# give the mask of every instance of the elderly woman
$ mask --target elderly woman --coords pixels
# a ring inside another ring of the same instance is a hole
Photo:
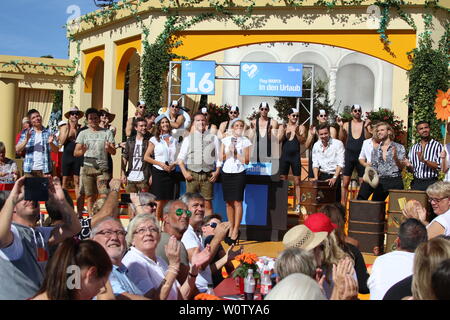
[[[174,236],[171,237],[165,249],[169,264],[162,259],[156,256],[156,249],[160,239],[160,235],[159,224],[154,216],[149,214],[142,214],[137,216],[130,222],[126,239],[130,249],[124,257],[122,263],[128,268],[128,276],[142,292],[148,292],[153,289],[153,295],[150,294],[153,299],[168,300],[176,300],[189,299],[196,290],[195,282],[198,272],[200,266],[205,263],[209,255],[205,255],[201,252],[193,255],[188,277],[182,286],[176,279],[180,269],[180,244]]]
[[[438,181],[427,188],[426,192],[428,196],[428,200],[430,203],[434,212],[438,216],[428,223],[426,210],[420,204],[415,206],[415,208],[407,208],[407,210],[403,210],[403,214],[408,218],[416,218],[426,225],[429,239],[431,239],[440,235],[450,236],[450,182]]]

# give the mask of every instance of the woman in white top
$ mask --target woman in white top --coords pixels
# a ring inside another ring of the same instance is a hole
[[[403,214],[408,218],[416,218],[426,225],[427,229],[428,237],[430,239],[440,235],[450,236],[450,182],[438,181],[427,188],[426,192],[428,196],[428,200],[432,207],[434,212],[437,216],[429,224],[427,221],[427,214],[426,209],[419,205],[413,209],[403,210]]]
[[[142,214],[136,216],[130,223],[128,227],[126,239],[130,249],[122,259],[122,263],[126,266],[128,270],[127,274],[131,281],[143,292],[150,292],[150,296],[154,299],[167,300],[188,299],[196,291],[195,281],[198,270],[198,266],[195,262],[190,266],[189,275],[182,286],[176,279],[180,268],[180,244],[173,235],[170,239],[165,250],[169,265],[162,259],[156,256],[156,249],[160,239],[160,233],[157,220],[153,215],[147,214]],[[197,261],[194,254],[193,261]]]
[[[228,220],[230,224],[228,243],[234,243],[238,240],[239,234],[239,229],[243,214],[243,209],[242,204],[244,196],[244,192],[246,181],[246,173],[245,165],[249,163],[250,155],[250,147],[252,144],[248,138],[243,136],[245,128],[245,122],[238,118],[231,121],[232,135],[222,139],[222,143],[220,155],[223,162],[221,177],[222,181],[223,197],[226,202],[226,208]]]
[[[144,156],[144,160],[152,164],[152,179],[151,192],[156,196],[157,208],[157,215],[160,220],[162,219],[162,211],[165,204],[170,200],[174,199],[174,189],[175,181],[173,173],[176,165],[175,158],[178,142],[171,134],[172,127],[166,115],[160,115],[155,121],[153,136],[149,141],[147,149]]]

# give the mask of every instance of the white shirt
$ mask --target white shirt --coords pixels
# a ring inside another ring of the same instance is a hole
[[[334,139],[330,137],[327,148],[324,150],[322,142],[320,139],[315,143],[313,147],[312,154],[313,168],[320,168],[320,172],[323,172],[331,174],[335,174],[336,168],[338,166],[344,169],[344,159],[345,149],[343,144],[340,140]]]
[[[168,145],[164,138],[160,138],[159,143],[156,138],[157,137],[153,137],[149,140],[154,146],[154,160],[164,163],[169,162],[167,163],[171,164],[175,162],[175,157],[177,149],[178,141],[174,137],[170,136]],[[164,170],[160,166],[154,165],[155,169]]]
[[[207,145],[203,147],[206,149],[211,149],[212,152],[213,148],[215,152],[215,156],[214,160],[211,155],[211,159],[205,159],[208,164],[211,164],[215,162],[217,167],[219,167],[222,165],[219,159],[220,147],[220,142],[218,138],[214,134],[213,141],[214,146],[209,146]],[[192,133],[188,136],[184,138],[177,159],[182,161],[186,164],[187,159],[190,148],[191,138],[190,140],[190,135],[195,134],[201,134],[197,131],[194,131],[194,133]],[[195,158],[193,159],[197,161],[198,159],[201,164],[202,160],[202,154],[198,155],[199,159]],[[210,131],[206,131],[205,130],[204,135],[211,135]],[[207,154],[211,154],[208,151]]]
[[[450,210],[449,210],[444,213],[440,215],[439,215],[430,222],[427,226],[428,229],[433,223],[438,223],[445,229],[444,232],[445,236],[449,236],[450,234]]]
[[[127,274],[129,278],[138,288],[141,292],[145,293],[154,288],[157,289],[161,284],[168,270],[168,266],[163,259],[158,257],[156,262],[146,256],[135,247],[131,247],[122,260],[122,264],[126,266],[128,270]],[[178,292],[177,291],[180,286],[176,279],[166,300],[177,300],[178,296]]]
[[[36,130],[35,135],[35,140],[33,156],[33,165],[32,170],[43,170],[43,154],[44,150],[42,138],[42,132],[37,132]]]
[[[376,259],[372,267],[372,272],[367,282],[368,287],[370,291],[370,300],[382,300],[387,291],[395,284],[413,274],[413,269],[414,253],[402,251],[394,251],[380,256]]]
[[[359,157],[359,159],[364,159],[366,162],[371,163],[371,159],[372,153],[374,147],[372,138],[371,138],[363,141],[363,143]]]
[[[223,146],[226,154],[229,150],[234,140],[237,154],[242,156],[244,152],[244,149],[252,145],[251,141],[246,137],[237,137],[229,136],[222,139]],[[222,169],[225,173],[239,173],[245,171],[245,164],[236,158],[232,157],[225,160]]]
[[[202,241],[201,236],[196,234],[196,233],[190,224],[188,228],[184,233],[182,237],[181,241],[187,250],[195,248],[199,248],[200,251],[204,249]],[[200,292],[206,292],[208,288],[208,284],[213,284],[212,280],[212,276],[209,264],[205,269],[199,272],[196,281],[196,286]]]
[[[144,174],[142,170],[143,162],[142,163],[143,158],[142,149],[143,139],[139,140],[136,138],[135,146],[132,159],[133,159],[132,168],[127,178],[129,181],[136,182],[140,182],[144,180]]]

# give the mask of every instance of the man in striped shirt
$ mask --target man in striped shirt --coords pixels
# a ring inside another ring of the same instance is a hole
[[[408,156],[409,160],[405,163],[409,169],[413,171],[414,179],[411,184],[411,189],[424,191],[432,184],[437,181],[441,163],[440,155],[443,149],[442,145],[437,141],[431,138],[430,133],[430,126],[428,122],[424,121],[421,121],[416,124],[416,129],[420,137],[420,141],[412,146]]]

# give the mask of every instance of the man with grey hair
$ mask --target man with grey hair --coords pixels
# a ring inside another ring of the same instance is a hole
[[[191,261],[193,256],[197,250],[197,249],[202,250],[204,249],[202,238],[202,231],[203,219],[205,215],[205,199],[200,193],[186,193],[180,198],[187,206],[192,215],[190,219],[188,228],[184,233],[181,240],[187,250],[189,261]],[[200,293],[201,292],[207,292],[208,286],[213,284],[212,277],[212,272],[210,265],[212,258],[214,258],[218,250],[220,244],[224,239],[230,227],[229,222],[219,224],[216,229],[216,233],[214,238],[211,242],[211,258],[200,269],[199,275],[196,280],[196,285]]]
[[[113,265],[112,271],[109,277],[109,281],[116,299],[131,300],[147,300],[150,292],[143,294],[135,284],[128,278],[127,274],[128,270],[122,263],[122,260],[127,250],[127,244],[125,238],[127,233],[119,220],[111,217],[106,217],[98,222],[91,232],[91,239],[102,245],[110,258]]]
[[[172,235],[180,242],[180,271],[176,280],[183,284],[188,275],[189,269],[189,260],[187,251],[184,245],[181,241],[183,235],[188,228],[189,224],[189,220],[192,214],[192,213],[184,202],[180,200],[171,200],[163,207],[163,226],[160,235],[161,237],[156,250],[156,255],[164,260],[168,264],[169,262],[165,252],[165,246],[168,244],[169,240]]]
[[[312,251],[305,250],[297,247],[290,247],[292,248],[287,248],[279,254],[275,264],[275,268],[277,276],[277,282],[281,280],[289,275],[293,273],[301,273],[309,276],[314,279],[316,274],[316,268],[315,259]]]
[[[156,215],[156,211],[157,207],[156,198],[152,193],[144,192],[139,193],[130,193],[130,198],[131,202],[129,205],[129,216],[131,221],[136,215],[143,214],[149,214]]]

